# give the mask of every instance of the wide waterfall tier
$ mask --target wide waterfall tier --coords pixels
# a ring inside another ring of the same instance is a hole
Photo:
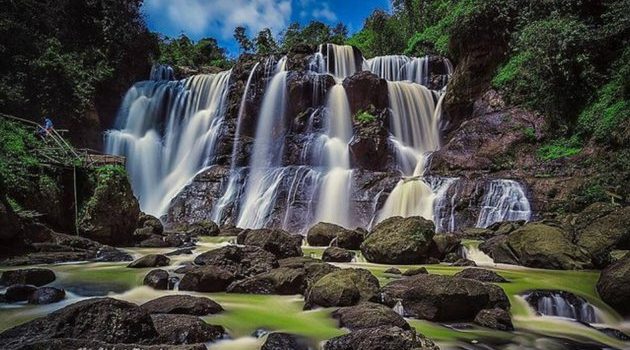
[[[127,167],[134,191],[139,200],[142,210],[153,215],[160,216],[166,212],[170,201],[196,173],[213,162],[214,151],[224,115],[226,95],[230,71],[209,75],[197,75],[181,81],[148,81],[137,83],[129,90],[124,99],[118,115],[115,129],[108,132],[105,137],[105,148],[108,153],[125,156],[127,160]]]
[[[601,321],[597,314],[596,309],[593,305],[589,303],[583,298],[564,291],[558,291],[536,290],[524,295],[524,299],[540,314],[546,316],[551,316],[567,318],[581,322],[592,323],[596,323]]]
[[[328,73],[340,79],[350,76],[362,69],[362,64],[363,58],[358,50],[349,45],[323,44],[318,46],[318,50],[314,55],[310,65],[310,70],[319,73]]]
[[[426,86],[429,78],[429,57],[413,58],[402,55],[390,55],[388,56],[381,56],[366,60],[364,63],[364,69],[369,70],[380,77],[389,81],[409,81]]]
[[[175,76],[173,68],[171,66],[163,64],[154,64],[151,69],[149,80],[158,81],[168,81],[175,80]]]
[[[493,180],[488,183],[479,214],[476,226],[481,228],[485,228],[497,222],[504,221],[510,221],[529,220],[531,217],[531,206],[523,188],[517,181],[504,179]]]

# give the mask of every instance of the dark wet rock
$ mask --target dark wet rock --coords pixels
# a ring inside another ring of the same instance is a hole
[[[392,267],[385,270],[384,273],[396,275],[400,275],[403,273],[397,268]]]
[[[127,267],[132,268],[140,268],[155,267],[166,266],[170,264],[170,259],[164,255],[160,254],[149,254],[130,263]]]
[[[477,268],[467,268],[455,274],[454,277],[465,278],[477,280],[483,282],[492,282],[496,283],[509,282],[505,278],[493,271],[485,269]]]
[[[335,224],[320,222],[309,229],[306,239],[308,244],[312,246],[327,246],[331,245],[331,242],[340,235],[347,235],[350,237],[354,236],[347,231],[352,231]],[[351,248],[345,248],[348,249],[353,249]],[[344,239],[344,241],[349,239]]]
[[[351,76],[344,79],[343,84],[347,95],[350,108],[353,115],[360,111],[369,109],[371,106],[379,110],[385,109],[389,107],[387,82],[376,75],[369,71],[360,71]]]
[[[220,236],[237,236],[242,232],[246,230],[246,229],[239,228],[233,225],[225,225],[220,228]]]
[[[390,264],[412,264],[423,263],[427,261],[427,257],[434,233],[434,225],[431,221],[418,217],[411,217],[407,218],[397,217],[393,217],[380,222],[366,239],[361,246],[361,250],[365,258],[371,262]]]
[[[474,280],[440,275],[427,275],[421,274],[410,278],[395,280],[382,288],[382,300],[386,300],[390,305],[400,302],[404,310],[405,315],[438,322],[461,321],[470,321],[474,319],[478,312],[484,309],[499,308],[508,309],[510,305],[507,297],[502,289],[495,285]]]
[[[164,248],[172,246],[167,242],[165,241],[165,237],[160,235],[151,235],[150,237],[146,239],[141,241],[138,245],[141,247],[146,248]]]
[[[311,285],[322,277],[332,272],[340,270],[340,268],[328,263],[322,261],[322,260],[306,257],[294,257],[285,259],[279,260],[279,266],[297,269],[304,269],[306,276],[306,283],[307,287]]]
[[[187,255],[191,255],[193,253],[193,249],[195,248],[181,248],[183,249],[178,249],[171,252],[164,254],[167,256]]]
[[[597,328],[599,331],[609,336],[626,342],[630,341],[630,335],[627,334],[617,329],[611,328]]]
[[[218,236],[220,232],[219,226],[215,222],[208,220],[202,220],[186,225],[183,229],[187,234],[195,236]]]
[[[179,284],[179,290],[203,292],[220,292],[225,291],[230,284],[238,278],[233,271],[224,267],[213,265],[207,265],[209,266],[196,267],[185,273]]]
[[[342,248],[334,247],[329,247],[324,250],[322,256],[322,260],[329,262],[351,262],[354,256],[354,253],[348,250]]]
[[[442,261],[445,262],[450,263],[454,263],[461,259],[462,258],[460,254],[456,253],[448,253],[443,259]]]
[[[261,350],[310,350],[316,348],[311,346],[310,342],[305,338],[301,336],[287,333],[276,332],[272,333],[269,333],[265,342],[261,348]]]
[[[395,326],[407,330],[411,328],[404,318],[388,307],[383,305],[369,302],[364,302],[355,306],[345,307],[338,309],[332,313],[332,317],[339,320],[339,325],[352,331],[360,329],[370,328],[382,326]]]
[[[130,344],[124,344],[120,343],[112,344],[107,343],[90,339],[81,339],[63,338],[61,339],[52,339],[30,343],[26,346],[22,347],[18,347],[19,349],[40,350],[167,350],[207,350],[206,346],[202,344],[176,345],[152,345]]]
[[[330,243],[333,245],[342,248],[352,250],[356,250],[360,249],[360,245],[364,240],[364,232],[359,229],[354,230],[346,230],[338,231],[336,238]]]
[[[104,246],[97,251],[95,261],[102,262],[113,262],[132,261],[133,257],[128,253],[118,249],[116,249],[110,246]]]
[[[56,278],[54,273],[52,270],[43,268],[29,268],[27,269],[9,270],[3,272],[0,278],[0,284],[4,285],[21,284],[28,284],[36,286],[41,286],[53,282]]]
[[[60,301],[64,299],[66,294],[64,290],[62,289],[51,287],[41,287],[32,293],[28,298],[28,304],[35,304],[39,305],[55,303]]]
[[[383,110],[379,113],[372,108],[364,112],[372,116],[373,120],[367,119],[358,121],[355,114],[354,126],[355,132],[348,146],[350,151],[351,161],[354,166],[360,168],[373,171],[386,171],[390,167],[392,159],[390,145],[388,140],[389,134],[387,126],[388,124],[388,114],[387,110]]]
[[[150,271],[144,278],[142,284],[159,290],[164,290],[168,289],[169,283],[169,275],[167,271],[160,269]]]
[[[177,233],[168,233],[163,239],[165,243],[166,243],[168,247],[180,247],[184,245],[185,243],[185,239],[186,239],[185,235]]]
[[[168,280],[168,289],[171,290],[175,289],[175,287],[179,284],[180,280],[181,279],[177,276],[170,276]]]
[[[462,258],[461,258],[450,264],[453,266],[460,266],[474,267],[478,265],[473,261],[468,259]]]
[[[159,219],[153,216],[144,213],[140,213],[137,222],[136,231],[134,232],[134,236],[148,236],[152,234],[161,235],[165,229]]]
[[[533,222],[524,225],[506,236],[496,237],[481,244],[480,249],[493,258],[495,262],[514,264],[537,268],[569,270],[584,269],[592,267],[590,255],[582,248],[572,243],[568,233],[556,226],[551,226],[545,223]]]
[[[572,220],[574,233],[577,245],[585,249],[593,258],[594,265],[603,266],[609,264],[612,260],[610,253],[612,249],[630,249],[630,206],[622,208],[606,203],[595,203],[585,209]]]
[[[398,327],[390,326],[383,326],[372,328],[362,329],[328,340],[324,346],[324,350],[382,350],[386,349],[407,350],[438,350],[439,348],[430,340],[412,330],[405,330]]]
[[[428,274],[428,272],[426,268],[424,267],[420,267],[418,268],[412,268],[408,269],[401,274],[404,276],[414,276],[420,274]]]
[[[302,240],[302,235],[293,235],[283,230],[258,229],[256,230],[246,230],[240,233],[237,237],[237,244],[256,246],[274,254],[279,259],[291,257],[302,256],[301,244]]]
[[[37,291],[37,287],[32,285],[16,284],[10,286],[6,289],[4,297],[5,297],[6,302],[11,303],[25,301],[29,299],[31,295]]]
[[[83,207],[78,223],[79,233],[83,236],[104,244],[113,245],[132,245],[134,240],[133,233],[136,228],[140,211],[138,202],[133,193],[125,171],[117,168],[111,168],[96,174],[96,183],[93,195],[87,201]]]
[[[183,274],[194,271],[195,269],[200,268],[191,262],[184,262],[180,267],[176,268],[173,272],[177,274]]]
[[[25,323],[7,330],[0,334],[0,342],[8,349],[17,348],[33,343],[39,343],[51,340],[55,338],[67,338],[82,339],[96,342],[100,341],[111,344],[124,343],[136,343],[147,344],[157,339],[158,334],[148,313],[136,305],[131,303],[110,298],[96,298],[78,302],[51,313],[46,316]]]
[[[194,261],[196,265],[213,265],[221,267],[231,272],[235,275],[241,277],[247,277],[268,271],[278,266],[277,259],[274,254],[255,246],[240,246],[230,245],[206,252],[196,257]]]
[[[280,267],[258,275],[254,276],[235,282],[228,287],[227,291],[234,293],[267,294],[274,294],[285,295],[302,294],[306,287],[306,271],[303,269],[297,269],[285,267]]]
[[[334,306],[348,306],[355,305],[362,301],[368,301],[375,297],[379,289],[379,284],[378,279],[367,270],[350,268],[338,270],[325,275],[315,282],[309,289],[306,294],[306,301],[305,308],[310,308],[317,305],[325,307]]]
[[[616,311],[625,316],[630,315],[630,253],[627,253],[624,257],[609,266],[603,270],[597,283],[597,290],[601,299],[616,310]]]
[[[510,331],[514,330],[509,313],[506,310],[498,308],[491,309],[485,309],[480,311],[477,315],[474,320],[475,323],[484,327],[490,328],[502,331]]]
[[[461,239],[453,234],[437,234],[433,236],[433,242],[430,249],[430,253],[432,257],[442,260],[449,254],[457,254],[461,248]]]
[[[208,324],[196,316],[175,314],[152,314],[151,317],[155,329],[159,335],[158,343],[163,344],[187,344],[211,342],[223,338],[225,332],[224,327]]]
[[[215,314],[224,311],[222,307],[211,299],[206,297],[198,297],[187,295],[181,295],[170,295],[151,300],[141,305],[141,308],[151,314],[182,314],[198,316],[203,316],[211,314]]]

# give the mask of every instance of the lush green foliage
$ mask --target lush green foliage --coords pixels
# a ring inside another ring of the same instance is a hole
[[[581,140],[576,136],[574,136],[569,139],[561,138],[554,140],[551,142],[540,147],[538,151],[538,156],[542,159],[547,160],[551,160],[573,156],[578,154],[582,151],[581,144]]]
[[[156,38],[148,32],[140,14],[141,0],[106,1],[102,0],[75,1],[71,0],[48,1],[25,0],[4,2],[0,14],[0,90],[0,111],[33,118],[46,114],[54,116],[59,125],[78,121],[99,95],[96,90],[102,89],[108,91],[120,84],[121,76],[130,81],[139,79],[134,74],[141,71],[145,76],[150,54],[156,50]]]
[[[376,117],[368,112],[366,111],[360,111],[360,112],[356,114],[355,119],[361,123],[366,124],[374,122],[376,119]]]
[[[40,166],[38,158],[34,155],[33,150],[39,147],[40,142],[32,132],[13,122],[0,118],[0,178],[2,178],[5,186],[15,192],[26,191],[30,191],[33,185],[33,182]]]
[[[157,62],[177,66],[199,67],[204,66],[213,66],[226,69],[230,67],[232,63],[227,57],[224,49],[218,46],[216,39],[212,38],[204,38],[195,43],[186,36],[182,34],[179,38],[174,39],[166,37],[161,38],[159,46],[160,48],[160,55]]]
[[[360,49],[365,57],[370,57],[393,54],[399,54],[404,50],[406,43],[406,37],[404,19],[397,14],[391,15],[381,10],[375,10],[365,21],[363,29],[355,34],[346,41],[346,44],[353,45]]]
[[[312,21],[305,26],[301,26],[299,23],[291,23],[282,34],[281,49],[286,52],[298,45],[307,45],[313,47],[323,43],[343,44],[347,37],[348,31],[346,26],[339,22],[335,27],[331,27],[324,23],[317,21]]]

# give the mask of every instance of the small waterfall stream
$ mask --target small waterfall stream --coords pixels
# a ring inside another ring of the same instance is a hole
[[[478,227],[485,228],[497,222],[504,221],[508,221],[529,220],[531,216],[531,207],[526,195],[521,185],[513,180],[500,179],[493,180],[488,184],[481,208],[476,226]]]

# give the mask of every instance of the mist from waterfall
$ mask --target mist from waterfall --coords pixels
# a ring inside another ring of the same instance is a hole
[[[230,70],[222,73],[207,75],[198,75],[179,81],[146,81],[137,83],[127,92],[119,112],[116,123],[116,129],[107,132],[105,138],[105,149],[107,153],[125,156],[132,186],[143,211],[159,217],[165,213],[171,200],[187,183],[196,173],[212,162],[216,143],[223,120]],[[157,76],[165,77],[163,68]]]

